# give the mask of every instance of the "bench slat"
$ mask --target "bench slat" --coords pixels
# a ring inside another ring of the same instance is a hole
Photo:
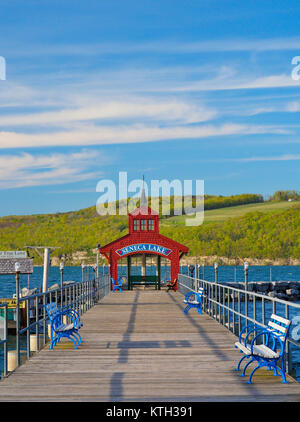
[[[287,332],[288,328],[275,323],[271,321],[269,321],[268,326],[274,328],[276,330],[281,332],[285,334]]]
[[[253,348],[253,353],[259,356],[266,358],[270,358],[270,359],[279,357],[279,353],[275,352],[271,349],[264,345],[254,345]],[[239,342],[235,342],[235,346],[241,350],[247,355],[251,355],[251,348],[250,344],[245,345]]]
[[[275,314],[272,314],[271,316],[271,320],[272,319],[276,320],[283,324],[287,326],[289,326],[291,322],[289,322],[291,321]]]

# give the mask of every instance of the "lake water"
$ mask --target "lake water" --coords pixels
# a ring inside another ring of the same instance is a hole
[[[300,281],[300,266],[249,266],[248,281]],[[244,282],[244,271],[242,266],[220,266],[218,270],[218,280],[220,283],[233,282]],[[42,287],[43,271],[43,267],[35,267],[34,272],[30,277],[23,275],[20,276],[20,288],[26,287],[33,288],[37,288],[39,292]],[[86,279],[93,277],[94,273],[92,267],[86,267],[83,275],[81,267],[65,267],[64,274],[64,281],[73,281],[78,282],[82,281],[82,276]],[[0,298],[10,298],[15,292],[16,285],[15,278],[12,274],[11,276],[0,276]],[[293,366],[296,372],[296,378],[300,383],[300,348],[292,345],[292,356]],[[198,273],[199,278],[211,281],[215,281],[215,271],[213,266],[201,266],[200,270]],[[49,287],[60,282],[60,272],[58,267],[50,267],[48,283]],[[161,266],[161,280],[164,281],[170,278],[170,266]],[[119,267],[119,275],[126,275],[127,271],[127,266]],[[108,273],[108,267],[99,266],[99,274]],[[141,267],[135,267],[131,270],[133,274],[141,274]],[[3,367],[3,349],[1,346],[0,355],[0,367]],[[155,266],[146,269],[148,274],[155,274]],[[188,274],[188,267],[184,265],[181,269],[182,274]],[[13,348],[14,337],[10,337],[10,349]],[[297,316],[294,311],[290,318]]]
[[[248,273],[248,281],[300,281],[300,266],[250,266]],[[218,281],[222,283],[231,282],[235,281],[240,282],[244,282],[244,271],[242,266],[220,266],[218,270]],[[29,277],[26,275],[20,275],[20,288],[27,287],[41,289],[42,285],[43,271],[43,267],[34,267],[34,273]],[[14,275],[4,276],[0,276],[0,297],[5,298],[12,297],[16,288]],[[78,282],[82,280],[82,271],[81,267],[65,267],[64,272],[64,281],[74,281]],[[215,281],[215,269],[211,266],[201,266],[200,270],[198,273],[199,277],[208,281]],[[50,267],[48,283],[49,287],[56,283],[60,283],[60,272],[58,267]],[[170,266],[161,266],[161,279],[164,281],[170,278]],[[86,267],[84,274],[85,279],[93,277],[94,273],[92,267]],[[141,274],[141,266],[132,267],[132,275],[136,275]],[[127,271],[127,266],[119,266],[119,275],[126,275]],[[108,273],[108,266],[102,267],[101,265],[99,269],[99,274]],[[153,266],[146,269],[148,274],[155,274],[155,267]],[[184,265],[181,269],[182,274],[188,274],[188,267]]]

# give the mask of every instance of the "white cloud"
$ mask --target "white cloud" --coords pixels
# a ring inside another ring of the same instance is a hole
[[[261,134],[265,133],[274,134],[285,134],[290,132],[277,126],[247,125],[229,123],[218,126],[213,125],[193,126],[179,126],[165,127],[140,125],[120,126],[80,126],[74,130],[46,133],[38,133],[30,134],[11,132],[0,132],[0,149],[11,148],[24,148],[39,147],[62,146],[80,146],[114,144],[120,144],[148,142],[178,139],[193,139],[210,137],[215,136],[223,136],[243,134]]]
[[[253,79],[247,78],[242,78],[226,79],[222,77],[218,77],[214,79],[210,80],[204,80],[187,84],[184,86],[179,86],[171,88],[171,87],[165,89],[171,91],[183,92],[202,91],[238,90],[264,89],[269,88],[300,87],[299,81],[293,80],[290,75],[280,74],[282,75],[272,75]]]
[[[296,101],[295,101],[288,103],[286,106],[285,111],[290,112],[299,112],[300,110],[300,102]]]
[[[204,52],[241,52],[245,51],[254,52],[279,51],[296,51],[299,49],[300,37],[285,37],[283,38],[261,38],[252,40],[240,38],[230,39],[223,39],[181,42],[180,40],[160,40],[153,42],[132,43],[126,42],[119,43],[69,44],[60,43],[54,46],[50,45],[42,45],[37,44],[26,50],[19,50],[17,46],[10,46],[10,52],[18,57],[25,57],[41,56],[45,55],[50,56],[80,56],[111,55],[120,55],[144,53],[179,54],[194,54]]]
[[[0,155],[0,189],[7,189],[33,186],[52,185],[57,185],[61,184],[72,183],[99,177],[101,173],[99,167],[106,159],[99,151],[84,150],[75,153],[65,154],[56,153],[45,155],[34,155],[26,153],[11,155]]]
[[[171,100],[167,101],[137,98],[125,101],[109,101],[88,106],[72,109],[64,109],[56,111],[30,114],[20,114],[8,115],[0,117],[0,126],[12,126],[53,125],[66,125],[70,122],[77,122],[94,120],[113,119],[117,120],[122,119],[136,119],[151,120],[169,122],[177,121],[187,123],[192,123],[206,121],[216,117],[217,113],[215,110],[206,108],[202,105],[190,104],[186,102]]]
[[[233,161],[244,162],[255,162],[274,161],[296,161],[300,160],[300,155],[298,154],[284,154],[280,156],[275,156],[255,157],[251,157],[245,158],[233,159]]]

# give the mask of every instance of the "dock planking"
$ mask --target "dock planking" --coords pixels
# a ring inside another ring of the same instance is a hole
[[[281,377],[274,377],[273,372],[261,370],[256,372],[253,385],[245,384],[246,378],[240,378],[234,369],[241,354],[233,347],[237,337],[206,314],[201,315],[195,310],[191,310],[187,316],[183,312],[184,308],[183,297],[180,293],[149,290],[136,290],[111,293],[81,317],[85,326],[80,330],[85,343],[78,350],[74,350],[72,342],[65,340],[51,351],[46,347],[0,383],[0,401],[103,401],[107,402],[154,401],[228,401],[232,402],[245,401],[300,401],[300,385],[288,376],[289,384],[281,384]]]

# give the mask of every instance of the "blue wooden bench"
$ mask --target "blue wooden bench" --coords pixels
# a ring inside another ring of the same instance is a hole
[[[200,288],[197,293],[196,293],[192,291],[187,293],[183,302],[184,303],[187,305],[184,310],[184,314],[185,312],[186,316],[191,308],[196,308],[199,314],[202,314],[202,298],[204,293],[204,289],[202,288]],[[191,298],[194,297],[193,299]]]
[[[78,312],[73,309],[69,306],[61,308],[57,307],[56,303],[51,303],[45,306],[50,321],[51,327],[51,341],[49,349],[52,350],[55,345],[64,337],[69,338],[73,343],[76,350],[81,343],[83,343],[82,339],[78,331],[83,325],[80,319]],[[69,323],[63,323],[63,316],[67,316],[71,322]]]
[[[235,343],[235,347],[243,354],[243,356],[238,363],[236,371],[240,371],[240,365],[244,359],[249,359],[243,370],[241,376],[245,376],[246,368],[253,362],[257,362],[257,366],[252,370],[247,383],[251,384],[253,375],[258,368],[266,367],[270,370],[274,370],[274,376],[282,375],[282,383],[287,383],[284,365],[284,358],[286,346],[286,342],[288,335],[291,322],[286,319],[274,314],[272,314],[269,322],[266,328],[256,325],[248,325],[242,330],[239,336],[239,341]],[[281,367],[276,365],[281,358]],[[253,336],[251,343],[249,340],[249,335]],[[243,334],[246,334],[244,340],[242,340]]]
[[[122,292],[122,281],[123,277],[119,277],[116,281],[112,278],[111,277],[112,285],[112,290],[113,292],[117,290],[120,290],[118,291]]]

